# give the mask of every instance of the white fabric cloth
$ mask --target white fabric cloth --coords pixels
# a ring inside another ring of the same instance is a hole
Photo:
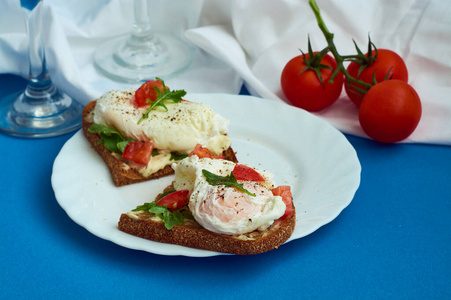
[[[101,0],[97,1],[85,0],[45,0],[40,4],[43,23],[43,41],[45,48],[47,64],[51,78],[56,86],[83,104],[97,98],[108,90],[135,87],[140,84],[130,84],[113,81],[99,73],[93,65],[94,53],[97,47],[106,40],[130,33],[134,17],[133,0]],[[194,52],[193,61],[185,72],[165,83],[173,89],[184,89],[191,93],[225,93],[238,94],[243,81],[236,71],[223,62],[193,45]],[[0,73],[14,74],[27,78],[29,74],[28,55],[28,42],[26,34],[25,11],[20,5],[18,0],[1,0],[0,5]],[[201,16],[206,8],[214,10],[214,0],[206,6],[203,0],[178,0],[162,1],[152,0],[150,14],[153,30],[183,37],[184,32],[188,29],[196,27],[203,23]],[[216,21],[222,17],[216,12]],[[211,4],[213,8],[208,8]]]
[[[176,0],[164,1],[150,0],[154,8],[151,12],[155,30],[179,34],[199,48],[194,61],[186,72],[170,81],[171,88],[182,88],[191,93],[217,92],[237,94],[243,79],[252,94],[274,101],[287,102],[280,88],[280,74],[286,62],[293,57],[300,54],[299,48],[306,50],[308,34],[314,49],[319,50],[326,46],[326,41],[306,0]],[[451,144],[451,17],[451,2],[444,0],[378,0],[370,1],[336,0],[316,0],[328,29],[335,34],[334,42],[341,54],[354,54],[353,38],[364,52],[369,35],[378,48],[387,48],[395,51],[403,57],[409,70],[409,82],[418,93],[422,101],[423,113],[420,123],[416,130],[405,142]],[[45,37],[47,61],[52,78],[56,85],[84,103],[96,98],[107,90],[131,86],[112,81],[96,72],[92,64],[94,50],[100,43],[119,34],[126,34],[133,19],[132,1],[120,0],[103,1],[76,0],[64,1],[46,0],[44,4],[45,24],[49,29]],[[0,72],[28,76],[27,49],[22,10],[18,7],[17,0],[0,1]],[[343,132],[365,137],[358,123],[357,108],[347,99],[344,92],[335,104],[316,114]]]
[[[369,33],[377,47],[390,49],[401,55],[407,64],[409,75],[409,82],[418,93],[422,101],[422,118],[416,130],[405,142],[413,142],[451,144],[451,17],[451,2],[444,0],[405,0],[401,1],[383,0],[370,1],[336,0],[318,0],[317,3],[327,27],[334,35],[334,41],[341,54],[354,54],[355,50],[352,38],[356,41],[362,51],[366,52]],[[327,45],[324,37],[317,24],[316,19],[307,1],[287,0],[282,1],[262,0],[238,0],[233,2],[231,10],[231,26],[211,26],[189,30],[186,35],[190,40],[206,51],[212,53],[233,67],[243,78],[252,93],[265,98],[288,102],[281,91],[280,84],[280,75],[284,66],[291,58],[300,54],[299,48],[307,52],[307,40],[309,35],[314,49],[321,50]],[[341,97],[332,106],[314,114],[326,120],[341,131],[361,136],[366,136],[360,127],[358,120],[358,109],[347,99],[344,89]]]

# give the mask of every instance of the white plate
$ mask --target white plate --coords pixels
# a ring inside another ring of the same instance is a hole
[[[217,112],[231,120],[229,131],[233,147],[240,162],[271,171],[277,185],[291,185],[297,215],[295,229],[289,241],[306,236],[336,218],[345,207],[351,202],[360,183],[361,166],[355,151],[344,136],[337,130],[324,121],[303,110],[275,101],[255,97],[220,94],[191,94],[187,99],[208,104]],[[148,182],[121,187],[115,187],[106,166],[100,156],[92,149],[80,130],[64,145],[53,165],[52,184],[57,201],[71,219],[95,235],[125,247],[163,255],[182,255],[196,257],[220,255],[219,253],[151,241],[133,236],[117,230],[117,223],[121,214],[128,211],[145,202],[153,201],[154,197],[172,181],[172,176]]]

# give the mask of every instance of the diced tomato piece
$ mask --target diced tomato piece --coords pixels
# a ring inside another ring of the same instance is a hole
[[[265,178],[258,172],[254,169],[248,166],[240,164],[236,164],[233,170],[233,174],[237,180],[261,182],[265,181]]]
[[[197,155],[200,158],[212,158],[212,156],[210,151],[208,148],[204,147],[200,144],[197,144],[193,150],[189,153],[189,156]]]
[[[129,142],[125,148],[122,157],[126,159],[130,160],[136,163],[146,165],[149,163],[151,156],[153,148],[153,143],[148,141],[146,142],[137,141],[133,142]]]
[[[218,154],[218,155],[213,158],[215,159],[225,159],[223,154],[222,153]]]
[[[164,86],[162,81],[160,80],[148,80],[137,89],[135,93],[135,101],[137,106],[139,107],[143,107],[149,105],[149,103],[145,100],[148,99],[151,101],[155,101],[156,100],[158,95],[157,91],[155,91],[154,87],[158,88],[160,91],[164,91]]]
[[[157,205],[162,206],[166,205],[168,209],[174,210],[178,210],[182,208],[188,200],[189,198],[189,190],[179,190],[166,195],[157,201]]]
[[[190,152],[188,156],[191,156],[196,155],[200,158],[220,159],[224,159],[224,155],[221,153],[216,156],[213,157],[209,149],[205,147],[204,148],[201,144],[197,144],[194,149]]]
[[[291,190],[290,186],[278,186],[272,190],[273,195],[276,196],[281,196],[286,206],[286,210],[283,216],[281,217],[284,217],[293,213],[293,199]]]

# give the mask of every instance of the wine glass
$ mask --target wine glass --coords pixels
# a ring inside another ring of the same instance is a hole
[[[81,127],[81,123],[82,105],[64,93],[60,91],[53,85],[47,68],[44,47],[42,39],[42,1],[30,0],[21,0],[21,5],[25,10],[28,39],[29,43],[29,79],[25,90],[19,92],[8,96],[0,100],[0,131],[10,135],[31,138],[39,138],[57,136],[73,131]]]
[[[117,81],[132,83],[140,82],[157,77],[167,79],[175,76],[184,71],[189,65],[191,61],[192,53],[191,47],[181,39],[167,34],[155,33],[152,28],[148,11],[149,6],[147,0],[134,0],[134,21],[131,34],[119,37],[109,40],[98,47],[95,53],[94,62],[97,69],[103,74]]]

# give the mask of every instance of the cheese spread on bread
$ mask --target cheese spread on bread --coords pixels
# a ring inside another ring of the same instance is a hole
[[[139,125],[138,122],[148,107],[134,107],[135,88],[126,90],[114,90],[106,93],[98,99],[93,114],[93,122],[115,129],[126,138],[141,141],[152,141],[155,148],[163,152],[175,151],[181,154],[188,154],[198,143],[209,149],[212,154],[217,155],[230,147],[231,143],[230,139],[227,135],[229,120],[214,112],[212,108],[204,104],[185,101],[166,105],[168,112],[160,106],[150,112],[148,118],[143,120]]]
[[[285,204],[280,196],[274,196],[271,191],[274,187],[273,176],[270,172],[256,169],[265,179],[265,182],[245,181],[239,181],[243,187],[255,196],[249,195],[232,187],[227,187],[223,185],[210,185],[202,174],[202,170],[206,170],[216,175],[227,176],[233,171],[235,163],[225,160],[204,158],[200,159],[196,155],[184,159],[178,163],[171,165],[175,171],[174,189],[179,190],[190,190],[189,208],[195,220],[202,226],[212,232],[231,235],[247,233],[257,229],[263,230],[269,227],[276,220],[283,216],[286,208]]]
[[[170,153],[160,153],[153,156],[147,165],[142,165],[129,161],[123,163],[122,166],[123,169],[126,170],[132,167],[139,171],[142,175],[146,177],[158,171],[168,165],[172,165],[173,161]],[[124,160],[119,153],[111,153],[115,158],[119,160]]]

